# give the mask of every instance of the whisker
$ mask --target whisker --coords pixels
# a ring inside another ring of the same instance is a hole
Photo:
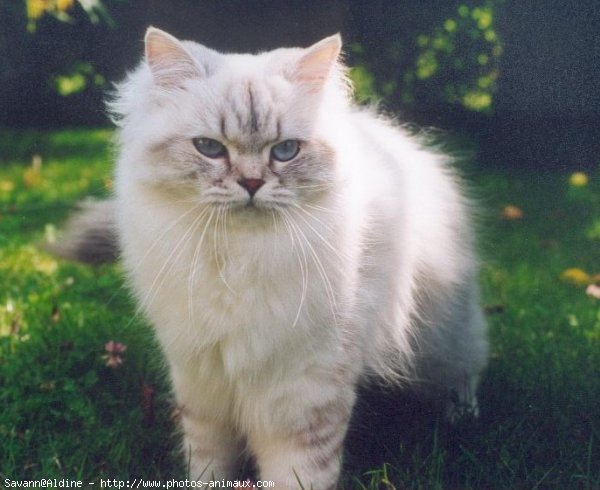
[[[333,252],[338,258],[344,261],[350,260],[350,257],[346,254],[340,253],[339,249],[335,247],[313,226],[302,214],[296,211],[301,211],[310,217],[317,222],[331,230],[331,227],[318,218],[308,211],[296,205],[292,210],[317,236],[327,248]]]
[[[302,282],[302,289],[300,303],[293,323],[292,328],[296,327],[298,321],[306,299],[308,288],[308,263],[305,251],[294,227],[293,223],[289,222],[289,218],[283,214],[283,222],[286,227],[292,243],[292,248],[295,252],[301,272]],[[295,233],[298,240],[298,247],[296,246],[296,242],[294,238]],[[301,251],[303,260],[302,261],[298,250]]]
[[[224,218],[223,213],[226,212],[226,207],[221,206],[216,209],[218,210],[217,217],[215,225],[213,229],[213,243],[215,259],[220,279],[221,279],[224,284],[232,293],[237,294],[231,287],[228,283],[225,277],[223,270],[223,265],[220,260],[221,256],[219,252],[218,245],[218,236],[219,222]]]
[[[171,262],[172,259],[177,259],[180,255],[183,249],[182,246],[185,241],[189,241],[193,235],[193,233],[197,228],[197,226],[203,218],[209,209],[205,208],[194,220],[182,236],[165,261],[156,275],[144,299],[140,303],[136,311],[136,315],[145,308],[154,297],[164,282],[166,274],[163,274]],[[159,287],[157,289],[157,283],[160,279]],[[174,260],[170,267],[172,267],[176,260]]]
[[[276,236],[280,235],[279,234],[277,219],[277,217],[275,213],[275,209],[271,207],[271,208],[268,209],[270,210],[273,222],[273,229]]]
[[[335,215],[339,215],[339,211],[328,208],[327,207],[314,204],[307,203],[303,203],[300,207],[308,208],[312,209],[316,211],[328,213]]]
[[[300,227],[294,227],[298,234],[298,235],[304,242],[307,246],[314,263],[320,276],[326,291],[334,321],[337,325],[338,310],[333,287],[327,275],[326,271],[320,258],[310,241]],[[293,222],[291,215],[286,211],[282,210],[283,213]]]
[[[142,265],[143,262],[154,249],[158,244],[167,234],[170,231],[180,222],[187,216],[192,212],[197,210],[202,206],[198,203],[197,205],[189,209],[183,213],[162,232],[153,242],[142,257],[138,262],[132,272],[136,272]],[[200,216],[204,213],[204,209],[200,215]]]
[[[195,325],[193,298],[195,279],[198,267],[198,263],[202,246],[206,233],[214,215],[215,210],[212,208],[209,216],[200,235],[198,242],[195,247],[188,278],[188,304],[190,324],[193,326]]]
[[[293,188],[307,190],[305,189],[314,190],[325,190],[330,189],[334,187],[334,184],[330,182],[325,182],[321,183],[307,184],[295,185]]]
[[[187,210],[176,219],[164,230],[161,233],[152,243],[141,258],[137,262],[129,274],[133,275],[139,270],[150,253],[155,249],[165,236],[187,216],[191,213],[198,210],[201,205],[197,204],[197,205]],[[124,290],[128,288],[127,284],[123,283],[112,295],[106,303],[109,304]],[[139,304],[134,313],[127,326],[131,325],[140,315],[143,309],[143,305]]]
[[[180,222],[188,215],[192,212],[197,210],[200,206],[198,203],[197,205],[187,210],[183,213],[175,220],[153,241],[151,245],[146,251],[142,257],[138,260],[136,264],[130,272],[130,274],[136,273],[141,267],[143,263],[148,256],[169,232]],[[127,285],[123,284],[113,293],[106,304],[110,304],[121,292],[123,290],[127,289]]]

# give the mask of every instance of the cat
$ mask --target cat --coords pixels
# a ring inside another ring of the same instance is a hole
[[[63,246],[62,253],[90,259],[96,249],[107,256],[116,239],[129,285],[154,328],[165,355],[181,417],[185,458],[192,479],[234,480],[242,457],[251,453],[261,479],[274,481],[277,489],[334,489],[340,477],[344,441],[359,387],[371,380],[396,385],[430,399],[443,400],[450,420],[465,411],[477,414],[476,388],[488,354],[485,322],[480,308],[471,206],[445,155],[432,150],[373,110],[355,106],[340,58],[341,36],[330,36],[307,48],[283,48],[257,54],[223,54],[150,27],[145,35],[145,58],[118,88],[109,108],[119,129],[114,201],[89,206],[73,225],[78,229]]]

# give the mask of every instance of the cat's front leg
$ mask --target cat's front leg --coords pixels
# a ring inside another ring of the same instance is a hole
[[[339,398],[315,405],[306,402],[305,394],[299,393],[296,399],[287,400],[288,407],[273,407],[279,414],[287,412],[291,416],[286,426],[279,426],[266,433],[252,434],[249,438],[249,442],[257,461],[261,479],[275,482],[275,488],[282,490],[297,490],[301,488],[317,490],[334,490],[337,486],[342,465],[343,446],[355,397],[353,389],[340,394]],[[288,409],[295,405],[294,410]]]
[[[239,469],[240,457],[243,447],[239,439],[228,427],[224,427],[213,420],[202,420],[190,410],[182,409],[183,448],[185,456],[185,461],[188,467],[188,479],[202,482],[226,480],[234,480]]]
[[[235,480],[239,468],[240,458],[243,448],[243,444],[239,435],[233,428],[228,415],[229,402],[226,389],[221,390],[220,396],[217,396],[218,387],[207,383],[202,383],[202,379],[194,379],[192,371],[172,368],[173,386],[179,407],[181,426],[183,433],[183,449],[188,476],[190,480],[200,481],[204,482],[222,480]]]

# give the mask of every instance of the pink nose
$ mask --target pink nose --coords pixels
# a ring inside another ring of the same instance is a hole
[[[238,184],[247,190],[251,197],[253,197],[260,187],[265,183],[263,179],[247,178],[242,178],[238,180]]]

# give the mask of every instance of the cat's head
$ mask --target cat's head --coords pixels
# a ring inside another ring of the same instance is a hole
[[[341,46],[340,35],[328,37],[308,48],[280,49],[255,55],[245,54],[222,54],[193,42],[181,41],[158,29],[150,28],[145,36],[145,62],[120,88],[112,107],[121,128],[121,147],[126,156],[120,164],[136,166],[134,175],[149,184],[169,189],[193,201],[235,208],[275,209],[298,204],[313,198],[331,187],[334,171],[335,153],[324,134],[327,127],[331,130],[331,112],[346,100],[342,69],[338,62]]]

